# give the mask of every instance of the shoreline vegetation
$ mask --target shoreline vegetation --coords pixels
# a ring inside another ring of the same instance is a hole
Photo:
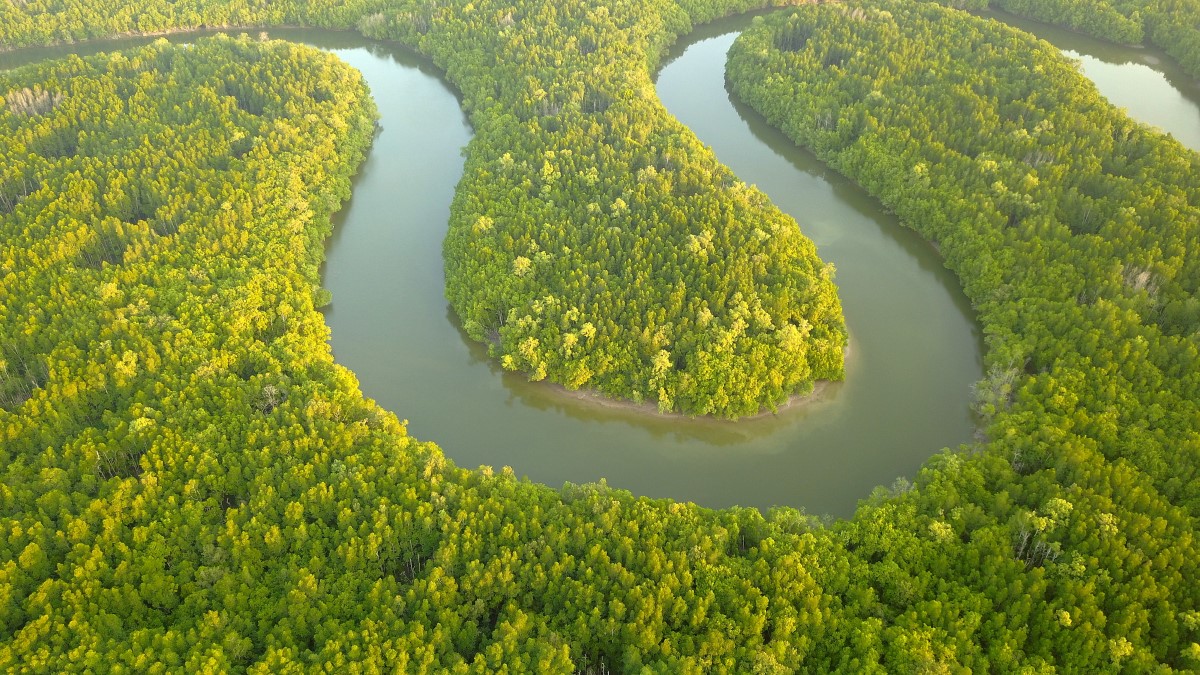
[[[785,401],[777,405],[775,410],[764,409],[757,413],[733,419],[728,419],[690,415],[676,411],[664,412],[653,402],[644,401],[639,403],[631,400],[613,398],[598,391],[583,389],[572,390],[558,383],[546,382],[540,383],[557,396],[603,408],[628,412],[651,417],[666,419],[685,419],[696,422],[723,424],[753,423],[755,421],[779,416],[825,401],[824,395],[830,385],[842,383],[844,381],[818,380],[813,383],[813,388],[809,393],[793,394]],[[853,340],[843,349],[843,359],[848,369],[851,358]]]
[[[733,93],[784,133],[876,196],[906,224],[940,245],[948,266],[959,276],[988,336],[988,375],[975,394],[987,444],[1011,469],[1005,489],[1031,489],[1024,514],[1072,511],[1068,522],[1047,514],[1034,549],[1018,533],[1013,555],[1053,576],[1083,558],[1116,567],[1110,543],[1079,526],[1115,509],[1133,521],[1152,514],[1172,531],[1141,537],[1142,543],[1162,551],[1191,536],[1193,517],[1200,505],[1200,454],[1187,450],[1200,406],[1200,178],[1200,155],[1116,110],[1057,50],[1002,24],[926,3],[880,0],[787,10],[760,21],[734,41],[726,69]],[[1074,638],[1109,647],[1108,659],[1080,656],[1073,667],[1096,671],[1115,666],[1150,670],[1153,663],[1200,666],[1196,643],[1159,644],[1156,656],[1125,651],[1128,631],[1081,630],[1072,620]],[[1119,624],[1136,592],[1132,573],[1108,570],[1104,575],[1085,574],[1087,587],[1073,579],[1058,579],[1053,593],[1069,604],[1094,592],[1120,600],[1095,608]],[[1195,595],[1171,580],[1196,576],[1182,570],[1154,584],[1173,607],[1194,609]],[[1114,486],[1117,474],[1138,482],[1144,500]],[[1028,439],[1055,429],[1053,443],[1030,445]],[[1054,396],[1069,391],[1071,400],[1054,403]]]
[[[977,402],[987,424],[977,445],[932,456],[917,476],[867,496],[853,519],[826,525],[794,508],[710,510],[591,484],[548,488],[501,473],[463,471],[360,395],[354,375],[332,362],[326,326],[313,305],[322,240],[371,133],[369,101],[356,75],[334,59],[275,43],[220,40],[227,57],[154,46],[101,58],[60,60],[0,76],[16,108],[0,111],[8,142],[0,182],[1,298],[0,395],[0,670],[146,669],[281,672],[294,669],[552,672],[1108,672],[1200,669],[1198,471],[1200,256],[1192,236],[1200,160],[1109,109],[1073,68],[1028,37],[940,7],[876,1],[810,9],[776,35],[785,18],[762,21],[738,42],[763,41],[743,58],[810,58],[803,69],[731,62],[731,79],[752,81],[764,71],[789,88],[752,98],[794,111],[816,147],[940,245],[985,319],[990,370]],[[567,249],[602,243],[640,260],[684,250],[699,258],[732,250],[740,215],[770,213],[656,104],[649,72],[667,45],[694,25],[761,4],[702,0],[557,3],[541,0],[282,2],[257,5],[199,0],[186,9],[162,0],[96,0],[50,14],[45,0],[0,4],[0,43],[176,24],[304,21],[393,38],[433,58],[459,90],[476,131],[453,218],[466,246],[492,236],[499,268],[523,294],[534,279],[570,279]],[[830,317],[828,355],[842,355],[831,282],[811,286],[747,257],[740,282],[782,283],[795,291],[735,305],[723,326],[818,328],[771,314],[813,290]],[[625,227],[576,242],[555,225],[620,214],[629,226],[651,213],[686,228],[688,210],[663,210],[671,196],[710,207],[699,222],[731,225],[680,234],[677,247],[642,251]],[[506,324],[524,364],[564,345],[574,302],[537,295]],[[675,365],[654,330],[627,342],[659,377]],[[606,321],[665,325],[616,302]],[[481,318],[508,317],[514,306],[482,303]],[[879,126],[879,117],[920,110],[919,118]],[[940,193],[971,177],[983,181],[962,194]],[[639,303],[693,309],[685,297]],[[928,95],[951,97],[934,105],[896,105]],[[593,163],[596,184],[573,186]],[[840,155],[863,137],[868,153]],[[166,164],[140,162],[152,147]],[[797,259],[817,262],[793,239]],[[1074,191],[1046,194],[1066,180]]]
[[[774,417],[824,400],[822,395],[829,385],[835,384],[827,379],[814,382],[812,391],[805,394],[793,394],[775,410],[765,410],[753,415],[731,419],[700,417],[679,412],[662,412],[655,403],[612,398],[594,390],[571,390],[560,384],[554,383],[546,383],[546,387],[557,396],[586,403],[600,408],[635,413],[643,416],[667,419],[673,418],[724,424],[752,423],[757,420]]]
[[[1165,52],[1192,77],[1200,80],[1200,0],[1100,0],[1084,3],[1072,0],[936,0],[922,0],[970,11],[978,11],[990,8],[1016,16],[1056,26],[1128,47],[1137,47],[1150,44]]]
[[[1089,11],[1080,12],[1066,0],[1054,0],[1044,3],[1032,3],[1028,0],[1002,0],[996,6],[1021,16],[1058,25],[1119,44],[1128,44],[1135,47],[1148,43],[1165,52],[1193,78],[1200,80],[1200,0],[1144,0],[1140,2],[1122,2],[1118,0],[1105,0]],[[1097,8],[1101,10],[1107,20],[1096,20]]]
[[[663,4],[665,24],[653,30],[637,21],[618,28],[611,16],[586,19],[613,29],[613,34],[580,41],[561,26],[536,39],[556,41],[556,47],[498,60],[478,43],[466,48],[459,35],[438,37],[428,17],[386,13],[356,14],[349,5],[333,13],[341,19],[307,17],[308,6],[284,4],[267,12],[276,22],[355,27],[367,37],[397,41],[429,56],[459,91],[474,130],[444,245],[446,296],[470,338],[500,345],[488,351],[507,369],[574,388],[590,387],[627,400],[639,393],[665,410],[730,419],[751,415],[818,380],[843,378],[844,321],[831,267],[821,261],[812,242],[758,190],[739,181],[707,148],[663,109],[654,94],[649,67],[691,25],[726,13],[711,7],[691,19],[681,7]],[[481,31],[500,30],[487,39],[500,54],[512,51],[511,39],[529,29],[506,16],[485,20],[478,15],[467,18]],[[205,25],[269,25],[268,15],[249,14],[238,20],[208,21]],[[451,26],[450,8],[434,11]]]

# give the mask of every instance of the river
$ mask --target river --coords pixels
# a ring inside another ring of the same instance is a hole
[[[987,11],[980,14],[1034,34],[1059,49],[1068,57],[1078,61],[1082,73],[1094,82],[1103,95],[1113,104],[1126,110],[1130,116],[1170,134],[1189,148],[1200,151],[1200,82],[1190,76],[1164,52],[1154,47],[1129,47],[1114,44],[1076,32],[997,11]]]
[[[336,359],[357,373],[364,393],[408,421],[412,435],[437,442],[459,466],[511,466],[517,474],[552,485],[606,479],[610,485],[648,496],[693,501],[709,507],[787,505],[845,517],[874,486],[914,473],[930,454],[971,440],[970,385],[981,376],[981,338],[967,301],[931,246],[900,225],[857,187],[794,146],[751,111],[731,101],[724,87],[724,52],[750,20],[744,16],[703,27],[673,49],[657,79],[658,92],[666,105],[746,181],[758,185],[816,241],[822,258],[833,263],[852,338],[846,381],[828,386],[819,401],[759,419],[732,422],[659,416],[575,399],[554,388],[499,369],[459,328],[444,299],[441,251],[451,199],[462,168],[461,151],[471,132],[454,93],[426,60],[398,47],[339,32],[272,29],[269,35],[328,49],[364,73],[380,108],[382,128],[327,245],[324,282],[335,298],[326,312]],[[0,68],[71,53],[109,51],[148,41],[137,39],[0,54]],[[1100,87],[1128,88],[1120,75],[1139,82],[1147,78],[1139,62],[1121,66]],[[1154,120],[1181,138],[1200,138],[1200,121],[1194,113],[1189,126]],[[1160,97],[1177,96],[1195,112],[1196,94],[1166,79]],[[1117,58],[1093,57],[1109,66]]]

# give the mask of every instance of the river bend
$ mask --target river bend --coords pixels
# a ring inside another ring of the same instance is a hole
[[[758,185],[817,243],[822,258],[833,263],[852,339],[846,382],[826,386],[820,400],[771,416],[736,423],[661,416],[577,399],[554,388],[502,370],[460,331],[444,299],[441,244],[470,129],[456,97],[429,62],[401,48],[342,32],[271,29],[270,36],[310,44],[333,52],[364,73],[381,112],[381,130],[328,243],[324,282],[335,298],[326,312],[336,359],[358,374],[364,394],[408,420],[412,435],[436,441],[459,466],[512,466],[516,473],[551,485],[598,480],[643,495],[691,501],[710,507],[788,505],[844,517],[875,486],[913,473],[932,453],[970,441],[973,427],[968,405],[971,384],[981,376],[981,337],[967,300],[933,248],[895,220],[860,189],[790,143],[752,111],[730,100],[723,82],[727,47],[751,19],[742,16],[703,27],[677,46],[656,78],[664,104],[746,182]],[[1116,47],[1036,24],[1020,23],[1081,60],[1083,69],[1117,105],[1200,148],[1200,96],[1195,83],[1158,61],[1155,53]],[[136,39],[0,54],[0,69],[56,56],[109,51],[147,42]]]

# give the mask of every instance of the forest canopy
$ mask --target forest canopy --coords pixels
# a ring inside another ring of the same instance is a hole
[[[940,249],[979,312],[988,344],[989,377],[980,384],[978,406],[985,418],[989,452],[1001,453],[1020,476],[1069,479],[1055,498],[1072,502],[1073,518],[1103,518],[1079,498],[1091,490],[1080,472],[1135,474],[1160,513],[1174,511],[1188,538],[1200,498],[1200,428],[1200,156],[1110,106],[1068,60],[1035,39],[1001,24],[927,4],[881,1],[808,7],[761,21],[739,38],[730,52],[727,76],[734,92],[790,137],[863,186]],[[1194,589],[1177,588],[1175,598],[1185,606],[1195,601]],[[1045,533],[1042,543],[1059,562],[1064,551]]]
[[[1181,64],[1192,77],[1200,77],[1200,0],[1101,0],[1094,2],[1079,2],[1075,0],[993,0],[992,5],[1003,10],[1038,20],[1059,25],[1118,43],[1140,44],[1146,41],[1162,49]]]
[[[663,108],[654,95],[647,66],[675,36],[691,27],[687,13],[670,2],[571,4],[536,10],[498,1],[470,3],[469,10],[449,4],[418,5],[358,1],[344,7],[306,2],[271,3],[267,6],[205,1],[191,11],[167,2],[126,17],[123,3],[106,13],[88,3],[50,14],[36,1],[25,5],[11,23],[0,17],[9,44],[86,38],[129,31],[165,30],[174,26],[298,23],[359,28],[365,35],[400,40],[432,56],[460,91],[476,132],[466,152],[468,160],[452,209],[445,249],[447,297],[471,339],[485,342],[503,367],[574,388],[592,389],[614,397],[655,403],[660,411],[735,418],[775,409],[794,395],[810,393],[816,380],[842,380],[846,332],[832,267],[823,263],[799,228],[756,189],[741,182]]]
[[[372,136],[372,109],[359,75],[325,54],[274,42],[222,39],[58,61],[0,75],[3,173],[0,183],[0,359],[0,670],[388,670],[441,672],[692,672],[1135,671],[1200,668],[1200,598],[1195,537],[1198,391],[1195,228],[1197,156],[1115,112],[1059,54],[1027,35],[938,6],[879,2],[814,9],[761,22],[738,43],[729,73],[738,91],[788,133],[865,186],[939,247],[978,307],[988,333],[990,375],[977,392],[986,425],[977,444],[934,456],[913,482],[871,494],[853,520],[825,525],[793,508],[708,510],[593,485],[538,486],[504,470],[462,471],[360,394],[352,374],[333,363],[317,299],[320,243]],[[540,253],[579,245],[566,240],[595,206],[625,227],[601,236],[616,256],[668,255],[628,233],[634,216],[691,245],[668,206],[692,190],[713,236],[695,231],[697,253],[759,238],[783,223],[762,196],[739,182],[657,105],[649,77],[665,46],[696,23],[747,8],[747,2],[332,2],[48,2],[0,3],[0,41],[9,46],[206,25],[304,23],[346,28],[401,41],[433,57],[462,94],[476,132],[454,210],[448,261],[465,260],[476,227],[496,238],[516,226],[506,274],[569,285]],[[802,306],[824,319],[830,355],[841,355],[836,294],[805,239],[789,234],[778,250],[797,273],[730,267],[722,288],[686,288],[680,312],[721,289],[744,289],[719,328],[745,323],[746,364],[773,357],[754,299],[778,331],[794,323],[774,308]],[[538,310],[498,329],[539,340],[529,352],[553,365],[544,351],[573,307],[518,286],[505,292]],[[754,404],[733,387],[685,400],[736,415]],[[657,324],[661,288],[625,299]],[[513,193],[493,204],[480,198],[499,180]],[[462,288],[457,303],[471,311],[478,289]],[[659,353],[643,350],[652,378]]]

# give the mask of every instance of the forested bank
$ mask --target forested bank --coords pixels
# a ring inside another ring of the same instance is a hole
[[[1162,49],[1175,59],[1194,77],[1200,78],[1200,0],[1092,0],[1084,2],[1077,0],[931,0],[940,4],[958,8],[977,10],[991,7],[1036,20],[1061,26],[1117,43],[1135,45],[1148,42]]]
[[[0,4],[0,44],[9,47],[28,46],[87,40],[124,34],[163,32],[182,28],[281,25],[286,23],[333,28],[352,28],[363,18],[378,12],[401,10],[420,21],[429,21],[441,5],[437,3],[409,3],[392,0],[351,0],[347,2],[299,0],[265,3],[200,0],[187,4],[157,0],[137,4],[121,0],[90,2],[82,0],[25,0]],[[1165,50],[1195,77],[1200,77],[1200,0],[924,0],[956,8],[978,10],[991,7],[1123,44],[1142,44],[1145,40]],[[731,9],[744,10],[765,4],[783,5],[796,3],[740,0],[728,3],[709,2],[683,3],[692,23],[701,23],[729,13]]]
[[[793,509],[712,511],[632,496],[600,485],[545,488],[501,472],[458,470],[435,447],[409,439],[394,416],[361,399],[352,376],[332,363],[314,302],[316,246],[369,134],[370,110],[352,73],[304,49],[219,40],[188,49],[163,47],[0,75],[1,115],[14,166],[44,162],[8,179],[12,205],[1,216],[4,263],[4,339],[21,347],[14,392],[0,409],[3,479],[0,491],[0,669],[105,667],[255,670],[368,667],[437,671],[564,671],[783,672],[1061,669],[1092,671],[1200,668],[1193,518],[1195,475],[1158,467],[1197,447],[1182,425],[1195,402],[1194,380],[1172,378],[1195,358],[1183,331],[1142,322],[1154,301],[1103,276],[1080,311],[1132,334],[1080,337],[1102,365],[1109,349],[1121,357],[1102,409],[1077,404],[1093,373],[1013,332],[992,337],[995,377],[981,392],[992,441],[970,453],[937,455],[915,481],[873,494],[854,520],[825,529]],[[654,107],[648,72],[664,45],[695,21],[735,9],[643,3],[570,7],[530,2],[519,5],[358,5],[366,31],[400,38],[437,58],[464,95],[479,137],[558,138],[605,152],[606,144],[550,127],[587,119],[588,82],[619,88],[605,110],[626,111],[586,130],[630,134],[613,160],[642,159],[601,173],[649,200],[669,169],[650,160],[669,154],[675,166],[728,175]],[[77,180],[75,164],[122,162],[124,147],[163,148],[165,167],[133,165],[126,177],[149,191]],[[472,146],[456,227],[498,228],[466,210],[493,167],[504,170],[506,149]],[[737,184],[713,190],[716,212],[770,214]],[[84,135],[71,132],[92,99],[126,113]],[[530,181],[562,182],[563,147],[528,167]],[[1006,33],[998,60],[1046,57],[1036,45]],[[1018,280],[996,289],[988,318],[1022,288]],[[955,15],[942,28],[965,45],[977,39]],[[71,192],[33,184],[38,173],[63,176]],[[1013,312],[1035,316],[1053,297],[1024,301]],[[1036,336],[1076,327],[1077,311]],[[497,61],[512,69],[493,82],[484,67]],[[1140,396],[1156,383],[1165,393],[1144,408]],[[711,174],[684,172],[674,181],[704,183]],[[616,64],[582,81],[577,73],[596,64]],[[1124,170],[1150,171],[1154,152]],[[677,145],[645,146],[671,132]],[[526,58],[540,76],[524,80]],[[121,16],[121,3],[95,21]]]
[[[998,0],[992,3],[995,7],[1034,19],[1060,25],[1114,42],[1133,44],[1148,42],[1161,48],[1180,63],[1194,77],[1200,78],[1200,0],[1107,0],[1091,3],[1079,3],[1066,0],[1050,0],[1042,2],[1030,0]]]
[[[1139,594],[1126,576],[1102,562],[1115,560],[1102,532],[1112,517],[1164,527],[1146,544],[1179,560],[1182,566],[1154,576],[1156,615],[1183,617],[1196,606],[1196,589],[1176,581],[1191,578],[1192,536],[1200,493],[1197,421],[1200,417],[1200,265],[1200,157],[1112,108],[1065,58],[1023,33],[941,7],[887,1],[800,9],[772,17],[742,35],[731,50],[728,72],[733,91],[792,138],[865,187],[940,249],[980,313],[988,343],[989,377],[978,391],[988,442],[986,453],[1007,461],[1008,484],[1061,513],[1021,524],[1015,550],[1052,577],[1073,568],[1096,593],[1126,604]],[[1171,627],[1165,618],[1154,641],[1161,654],[1175,653],[1181,667],[1195,633],[1171,646],[1172,636],[1190,635],[1184,621]]]
[[[816,380],[842,379],[846,333],[831,268],[820,261],[811,242],[753,187],[742,184],[664,110],[653,95],[648,68],[667,44],[692,24],[686,11],[664,0],[622,5],[471,4],[469,12],[457,6],[362,3],[336,9],[315,3],[286,3],[255,11],[212,1],[196,12],[181,14],[172,4],[140,15],[136,30],[160,30],[171,25],[296,23],[360,29],[365,35],[400,40],[430,55],[462,93],[475,130],[445,245],[447,296],[471,338],[487,342],[504,368],[616,397],[656,403],[660,411],[736,418],[775,408],[793,394],[810,392]],[[134,28],[114,10],[102,20],[68,12],[51,17],[86,37]],[[24,11],[32,29],[39,11],[32,2]],[[706,16],[725,12],[722,6],[703,7]],[[33,39],[62,39],[45,33]]]

